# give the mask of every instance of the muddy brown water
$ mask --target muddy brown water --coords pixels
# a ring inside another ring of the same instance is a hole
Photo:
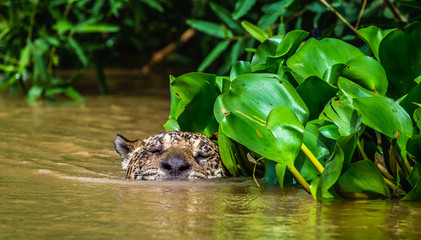
[[[116,133],[122,133],[128,138],[143,138],[162,130],[162,125],[167,119],[169,108],[169,98],[166,87],[128,94],[120,93],[107,96],[86,96],[86,105],[81,107],[55,106],[29,107],[26,103],[5,99],[0,100],[0,239],[305,239],[421,239],[421,202],[401,202],[390,200],[344,200],[318,204],[300,188],[287,187],[286,192],[287,197],[283,197],[278,187],[268,186],[257,187],[250,178],[228,178],[217,180],[175,181],[139,181],[125,180],[119,157],[113,148],[113,141]]]

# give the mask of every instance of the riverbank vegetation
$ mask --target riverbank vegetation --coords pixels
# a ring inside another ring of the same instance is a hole
[[[349,197],[368,198],[381,197],[385,198],[398,197],[404,200],[421,200],[421,139],[420,135],[421,121],[421,48],[418,41],[421,37],[420,4],[416,1],[397,0],[303,1],[292,0],[274,1],[241,0],[235,2],[193,0],[189,2],[158,0],[87,0],[23,1],[5,0],[0,3],[0,91],[7,89],[13,94],[23,93],[28,101],[48,100],[55,101],[57,95],[64,95],[76,101],[84,101],[74,85],[88,68],[95,68],[101,93],[108,92],[103,67],[139,67],[143,65],[149,67],[165,58],[184,64],[197,64],[198,71],[170,78],[171,104],[170,118],[164,127],[168,129],[200,132],[218,141],[223,163],[232,176],[263,176],[265,181],[272,184],[299,184],[319,201],[331,198]],[[77,69],[71,78],[65,79],[58,77],[53,70],[61,68]],[[194,36],[184,55],[175,49]],[[153,59],[142,63],[132,55],[146,56]]]
[[[100,93],[107,93],[107,83],[104,68],[112,67],[138,69],[140,73],[147,73],[160,62],[165,61],[175,65],[189,68],[198,67],[199,71],[215,72],[220,75],[227,74],[234,63],[238,60],[251,61],[252,52],[246,51],[255,48],[258,41],[240,23],[245,20],[252,23],[267,33],[267,37],[274,35],[283,35],[288,31],[299,29],[307,30],[314,38],[336,37],[352,43],[359,41],[356,29],[372,25],[384,28],[402,27],[407,23],[420,18],[419,5],[416,1],[364,0],[336,1],[289,0],[277,1],[266,1],[244,0],[234,2],[193,0],[189,1],[145,0],[77,0],[56,0],[52,1],[32,0],[5,0],[0,2],[0,91],[8,91],[13,95],[24,95],[28,101],[57,101],[57,96],[64,95],[76,101],[83,101],[83,97],[74,86],[89,68],[95,70]],[[69,78],[55,73],[57,69],[72,69],[73,73]]]
[[[232,176],[255,176],[262,171],[266,182],[280,185],[298,183],[318,201],[333,198],[385,198],[398,197],[404,200],[421,200],[420,155],[421,100],[420,85],[421,67],[420,62],[421,50],[417,41],[421,36],[421,23],[415,21],[402,28],[383,29],[373,26],[358,29],[354,37],[361,37],[365,44],[358,48],[338,38],[308,39],[309,31],[295,30],[274,35],[269,28],[263,29],[247,21],[242,21],[241,25],[245,32],[261,43],[255,48],[246,50],[251,54],[251,61],[236,61],[228,75],[219,75],[196,72],[170,78],[171,92],[171,111],[169,121],[163,126],[167,129],[200,132],[218,140],[222,161]],[[221,41],[203,62],[216,60],[230,43]],[[228,24],[227,18],[234,15],[225,15],[222,19]]]

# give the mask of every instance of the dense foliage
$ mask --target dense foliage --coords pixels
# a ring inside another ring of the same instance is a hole
[[[339,38],[351,42],[359,41],[358,28],[374,25],[384,28],[402,27],[408,22],[412,22],[421,18],[421,4],[415,1],[363,0],[351,0],[347,1],[335,0],[328,1],[322,0],[294,0],[272,1],[240,0],[241,1],[210,2],[209,6],[215,17],[206,17],[213,14],[208,14],[200,19],[188,19],[187,24],[205,34],[213,37],[213,41],[207,41],[208,51],[206,56],[198,67],[198,71],[210,70],[219,74],[226,74],[235,62],[239,59],[251,60],[252,54],[246,51],[255,46],[256,40],[261,41],[274,35],[284,35],[287,31],[296,30],[307,30],[311,36],[317,39],[329,37]],[[247,22],[256,23],[257,29],[262,29],[262,38],[258,38],[249,31],[251,26]]]
[[[0,92],[9,88],[12,94],[23,93],[31,101],[42,99],[55,101],[57,95],[65,95],[80,102],[82,98],[73,85],[84,73],[87,68],[96,69],[100,92],[107,93],[107,87],[103,67],[126,67],[139,68],[146,63],[156,51],[171,43],[179,50],[167,57],[173,64],[198,67],[199,71],[209,69],[225,75],[238,59],[251,60],[252,53],[246,51],[251,49],[257,42],[246,30],[249,25],[244,21],[255,22],[260,29],[265,29],[267,36],[284,35],[286,31],[294,29],[304,29],[310,31],[312,37],[334,37],[352,41],[357,39],[356,28],[374,24],[387,28],[397,27],[420,18],[420,3],[410,0],[356,0],[342,1],[284,0],[280,1],[266,0],[262,1],[250,0],[231,1],[173,0],[54,0],[50,1],[40,0],[2,0],[0,4]],[[188,47],[181,48],[182,34],[189,26],[206,34],[198,34],[189,43]],[[63,79],[53,71],[62,68],[74,69],[74,75],[68,79]],[[349,28],[337,15],[340,15],[355,27]],[[202,64],[197,63],[203,59]]]
[[[107,87],[103,70],[104,66],[115,66],[120,63],[117,67],[140,66],[139,58],[131,57],[135,54],[148,58],[157,50],[179,35],[178,28],[185,25],[180,15],[190,14],[191,9],[183,7],[175,8],[174,5],[179,5],[178,1],[152,0],[55,0],[51,1],[39,0],[1,0],[0,5],[0,91],[7,88],[13,93],[23,92],[30,101],[41,99],[55,100],[57,94],[63,94],[77,101],[82,101],[82,96],[72,87],[88,67],[96,70],[101,93],[107,93]],[[58,68],[74,69],[74,75],[69,79],[62,79],[53,72]],[[162,14],[167,7],[174,10],[166,14]]]
[[[253,54],[251,61],[237,61],[231,69],[228,77],[198,72],[170,78],[171,94],[171,108],[170,117],[164,127],[168,129],[199,132],[218,139],[222,160],[228,171],[234,176],[252,176],[263,170],[265,182],[283,184],[297,181],[319,201],[327,198],[350,197],[382,197],[403,196],[405,200],[421,199],[421,139],[420,135],[421,121],[421,46],[418,41],[421,37],[421,22],[415,22],[401,29],[382,29],[372,26],[358,30],[370,50],[367,54],[342,40],[331,38],[305,40],[309,32],[295,30],[283,35],[272,36],[251,23],[241,22],[247,32],[261,42]],[[248,161],[252,156],[254,163]]]

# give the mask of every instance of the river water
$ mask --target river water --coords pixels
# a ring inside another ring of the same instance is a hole
[[[286,198],[282,195],[278,187],[261,185],[260,189],[250,178],[229,178],[217,180],[175,181],[141,181],[125,180],[118,155],[112,147],[116,133],[123,133],[128,139],[144,138],[162,130],[162,124],[167,120],[169,109],[169,98],[167,87],[138,86],[136,91],[128,82],[130,91],[115,91],[109,96],[86,95],[86,105],[77,107],[61,106],[29,106],[24,102],[7,99],[0,100],[0,239],[305,239],[421,239],[421,202],[400,202],[392,200],[343,200],[317,204],[303,189],[290,187],[286,189]]]

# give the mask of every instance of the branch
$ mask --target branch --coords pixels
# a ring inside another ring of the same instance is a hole
[[[318,0],[327,7],[347,26],[360,38],[362,38],[361,37],[356,28],[353,27],[347,20],[328,3],[324,0]]]
[[[176,45],[174,41],[165,46],[164,48],[153,54],[152,58],[146,65],[142,67],[141,71],[143,74],[147,74],[150,72],[150,68],[159,63],[168,55],[175,50]],[[193,28],[189,28],[181,35],[180,39],[180,43],[182,44],[186,42],[192,38],[195,34],[195,30]]]

